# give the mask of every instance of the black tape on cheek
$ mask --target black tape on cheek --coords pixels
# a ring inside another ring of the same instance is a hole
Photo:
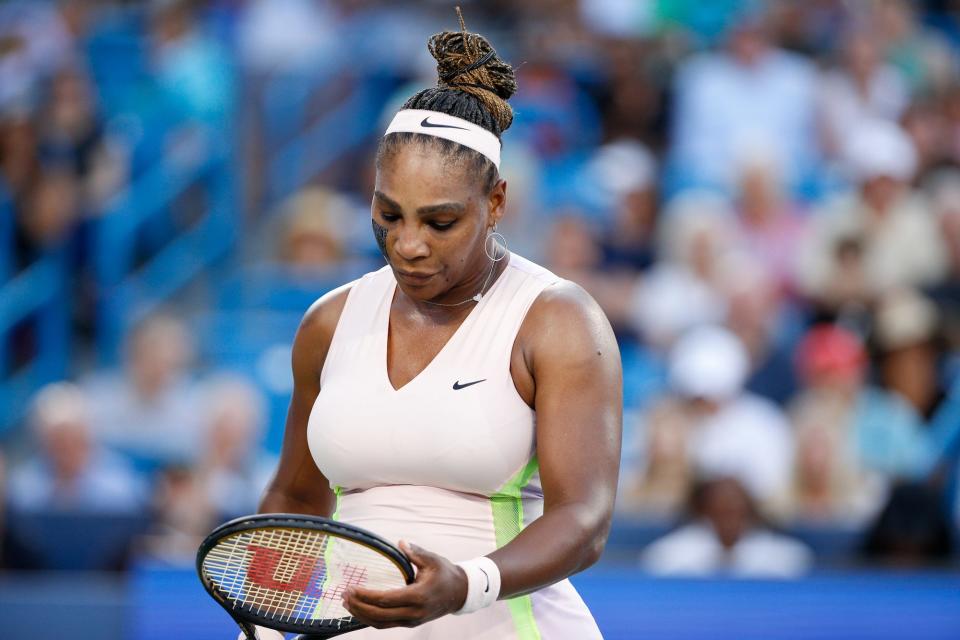
[[[375,239],[378,246],[385,259],[387,258],[386,241],[388,231],[374,219],[371,219]]]

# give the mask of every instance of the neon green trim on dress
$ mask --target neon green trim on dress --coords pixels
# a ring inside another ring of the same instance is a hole
[[[329,570],[332,550],[332,546],[336,538],[331,536],[327,538],[327,544],[323,553],[326,570],[323,584],[321,588],[321,593],[326,593],[331,578]],[[341,503],[342,487],[336,485],[333,489],[335,494],[335,508],[330,518],[336,522],[340,509]],[[312,616],[315,619],[321,616],[323,602],[322,600],[317,603]]]
[[[333,489],[335,494],[335,508],[330,518],[335,521],[338,520],[338,517],[341,505],[341,500],[342,492],[343,488],[339,486],[335,486]]]
[[[503,547],[517,536],[524,527],[523,505],[521,496],[522,490],[530,481],[539,468],[537,459],[534,455],[524,467],[497,492],[491,496],[491,500],[495,537],[497,548]],[[517,631],[517,640],[540,640],[541,636],[534,617],[530,594],[506,600]]]

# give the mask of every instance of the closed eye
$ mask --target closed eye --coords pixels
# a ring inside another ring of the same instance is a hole
[[[390,223],[399,220],[401,216],[396,214],[384,212],[380,211],[380,216],[384,221]]]
[[[439,231],[445,231],[449,229],[454,225],[456,221],[444,222],[431,221],[427,224],[433,228]]]

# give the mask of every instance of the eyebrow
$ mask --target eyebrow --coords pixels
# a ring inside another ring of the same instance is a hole
[[[456,202],[449,202],[439,204],[427,205],[417,208],[416,213],[421,216],[427,216],[432,214],[451,211],[458,214],[465,212],[465,207],[462,203]],[[402,208],[398,203],[376,189],[373,194],[376,198],[381,200],[391,207],[402,212]]]

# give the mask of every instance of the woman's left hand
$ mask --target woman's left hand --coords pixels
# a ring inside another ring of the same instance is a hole
[[[447,559],[412,544],[401,542],[400,547],[417,570],[415,582],[402,588],[384,591],[353,587],[346,590],[343,599],[344,604],[357,620],[374,628],[413,627],[461,609],[467,596],[467,577],[462,569]]]

